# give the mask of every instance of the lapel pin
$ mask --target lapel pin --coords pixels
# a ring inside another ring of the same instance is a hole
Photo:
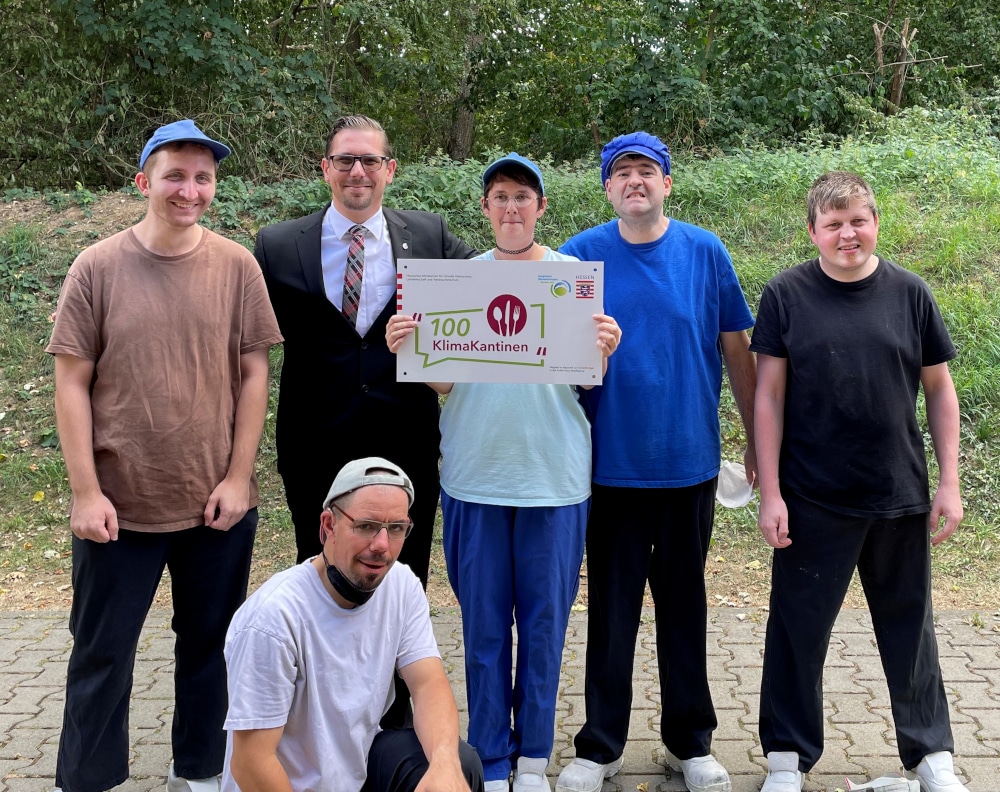
[[[409,249],[408,248],[408,243],[404,242],[401,247],[405,250]]]

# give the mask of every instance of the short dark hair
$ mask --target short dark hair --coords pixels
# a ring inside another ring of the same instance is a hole
[[[329,154],[333,140],[338,133],[346,129],[355,129],[373,131],[381,134],[383,142],[383,154],[389,158],[393,157],[391,145],[387,133],[380,123],[366,116],[360,115],[341,116],[335,121],[331,131],[326,139],[325,154]]]
[[[871,186],[860,176],[854,173],[845,171],[832,171],[822,175],[815,180],[808,193],[807,202],[808,224],[814,229],[818,214],[832,209],[841,210],[849,208],[852,201],[859,199],[863,200],[874,216],[878,217],[877,203]]]

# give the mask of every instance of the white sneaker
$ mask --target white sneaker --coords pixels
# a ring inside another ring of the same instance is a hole
[[[666,760],[671,769],[684,775],[684,784],[690,792],[731,792],[731,783],[728,772],[711,754],[705,756],[682,760],[675,757],[667,750],[666,755]]]
[[[221,775],[200,779],[187,779],[179,777],[175,774],[173,761],[169,767],[166,789],[167,792],[220,792],[221,784]]]
[[[769,752],[767,756],[769,771],[760,792],[801,792],[803,780],[802,774],[798,769],[798,752]]]
[[[551,786],[545,774],[548,764],[548,758],[537,758],[519,757],[516,768],[513,775],[512,792],[551,792]]]
[[[615,775],[621,768],[623,764],[623,756],[607,764],[600,764],[584,759],[577,758],[561,771],[556,784],[556,792],[599,792],[603,785],[604,779]]]
[[[866,792],[870,790],[874,792],[920,792],[918,781],[907,780],[902,776],[896,774],[889,776],[884,776],[860,785],[854,785],[849,779],[845,779],[847,792]]]
[[[509,792],[509,781],[505,779],[503,780],[493,780],[484,782],[484,792]]]
[[[956,777],[953,767],[953,758],[951,752],[941,751],[926,755],[913,771],[905,771],[905,778],[918,781],[921,792],[969,792],[967,787]]]

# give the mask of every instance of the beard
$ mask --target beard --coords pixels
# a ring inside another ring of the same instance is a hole
[[[359,195],[348,192],[351,188],[363,187],[366,188],[372,188],[375,186],[366,182],[359,182],[345,184],[340,196],[342,202],[347,209],[354,211],[359,211],[368,209],[372,204],[374,196],[374,190]]]
[[[361,590],[367,592],[373,591],[382,582],[394,562],[386,555],[380,555],[358,560],[364,563],[373,563],[386,564],[380,572],[361,572],[350,581]]]

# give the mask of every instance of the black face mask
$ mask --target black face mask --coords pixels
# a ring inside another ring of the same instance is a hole
[[[324,549],[321,553],[325,566],[328,580],[338,594],[354,605],[362,605],[369,601],[375,590],[374,588],[366,591],[357,586],[341,573],[339,569],[327,560]]]

